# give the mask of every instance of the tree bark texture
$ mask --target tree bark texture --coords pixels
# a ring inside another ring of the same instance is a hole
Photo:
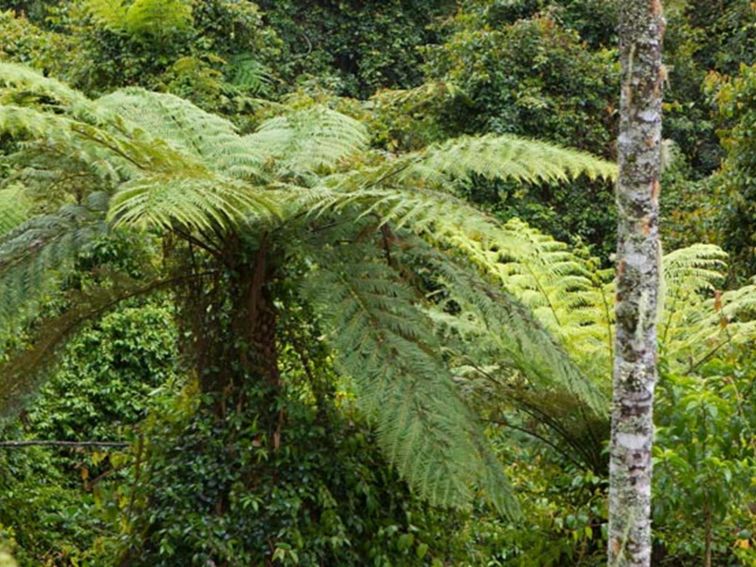
[[[616,325],[610,468],[608,558],[610,567],[649,566],[651,557],[651,455],[653,431],[653,404],[657,351],[656,323],[660,272],[660,254],[658,224],[658,201],[660,190],[661,107],[664,70],[661,60],[664,25],[661,0],[624,0],[621,4],[619,32],[622,83],[618,145],[619,175],[617,187],[618,229]]]

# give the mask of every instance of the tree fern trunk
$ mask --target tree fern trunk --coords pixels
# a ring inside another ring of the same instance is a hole
[[[280,388],[277,342],[277,315],[273,294],[275,271],[270,250],[264,240],[257,249],[244,248],[239,242],[229,239],[224,256],[232,262],[211,261],[210,265],[195,265],[196,260],[188,261],[185,257],[179,265],[180,271],[210,271],[215,274],[212,278],[196,280],[185,292],[181,304],[179,319],[189,340],[184,346],[184,354],[196,370],[201,390],[211,402],[216,419],[223,421],[229,414],[242,412],[250,402],[250,395],[254,391],[255,404],[259,404],[262,392],[273,407]],[[261,421],[265,421],[265,411],[260,406]],[[278,416],[273,416],[270,421],[278,424]]]
[[[608,557],[610,567],[649,566],[651,557],[651,456],[653,429],[652,415],[657,353],[656,324],[660,256],[658,226],[658,200],[660,187],[661,101],[664,68],[661,63],[662,40],[664,25],[660,0],[623,0],[620,16],[620,55],[623,74],[618,145],[620,171],[617,189],[618,221],[618,254],[613,408],[610,459],[609,529]]]

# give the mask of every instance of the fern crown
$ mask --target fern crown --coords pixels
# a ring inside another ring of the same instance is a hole
[[[502,512],[518,513],[510,488],[481,433],[481,425],[466,405],[448,355],[459,337],[475,337],[499,369],[541,391],[562,391],[581,401],[596,417],[606,415],[606,397],[595,361],[606,364],[611,337],[611,309],[605,308],[612,287],[606,276],[556,242],[518,221],[502,224],[469,204],[457,190],[466,177],[509,178],[525,183],[560,183],[581,175],[611,179],[616,167],[582,152],[511,136],[463,137],[397,156],[371,148],[368,129],[359,121],[320,104],[298,105],[262,122],[254,132],[242,135],[234,124],[174,96],[129,87],[93,101],[57,81],[12,64],[0,63],[0,129],[15,140],[11,172],[0,191],[0,321],[10,326],[40,315],[40,307],[73,267],[76,256],[104,234],[126,230],[135,237],[171,236],[224,258],[226,242],[243,235],[271,240],[284,257],[293,253],[306,260],[299,291],[318,311],[341,370],[353,379],[367,412],[374,418],[384,452],[410,483],[436,504],[466,506],[480,488]],[[160,288],[160,274],[152,284],[124,282],[81,299],[76,313],[59,325],[66,331],[37,339],[30,354],[4,364],[0,380],[6,409],[14,407],[27,388],[30,365],[44,360],[79,322],[99,315],[118,298]],[[692,285],[701,290],[713,285],[722,255],[717,249],[703,248],[668,256],[667,305],[674,305]],[[688,361],[695,346],[677,333],[685,318],[666,310],[670,358]],[[720,314],[733,319],[754,296],[747,290],[738,296],[722,296]],[[427,283],[407,275],[428,270],[442,295],[427,296]],[[705,341],[716,331],[710,317],[696,319]],[[735,328],[731,332],[753,332],[747,323]]]

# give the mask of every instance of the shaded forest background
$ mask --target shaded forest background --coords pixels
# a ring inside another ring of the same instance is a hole
[[[311,339],[322,332],[305,303],[294,309],[280,363],[287,380],[287,425],[283,450],[270,453],[258,447],[255,486],[210,521],[196,509],[195,495],[221,485],[236,486],[249,457],[226,452],[227,431],[194,416],[196,393],[179,356],[182,329],[173,324],[177,304],[168,292],[150,300],[132,299],[70,339],[38,395],[2,427],[3,439],[115,440],[130,443],[126,449],[0,448],[0,546],[21,565],[208,565],[211,558],[224,557],[227,565],[601,565],[605,561],[606,465],[600,439],[587,439],[566,428],[564,400],[554,399],[551,413],[528,414],[512,397],[491,395],[459,371],[461,386],[478,411],[519,498],[525,520],[509,521],[482,504],[465,511],[432,507],[411,491],[377,448],[374,432],[327,349]],[[619,91],[615,2],[598,0],[239,1],[138,0],[131,2],[0,1],[0,59],[29,65],[94,97],[128,85],[172,93],[233,121],[244,132],[251,132],[282,105],[307,107],[315,101],[361,119],[370,126],[370,145],[390,154],[412,151],[456,136],[509,133],[577,148],[614,161]],[[718,246],[728,254],[700,267],[708,286],[685,313],[692,327],[726,290],[746,290],[756,272],[756,65],[756,10],[749,0],[670,0],[666,3],[663,216],[664,253],[703,243]],[[753,388],[756,365],[752,343],[720,342],[697,363],[663,365],[659,392],[654,497],[655,565],[749,565],[753,560]],[[463,186],[464,197],[504,223],[521,221],[566,244],[597,281],[610,280],[616,223],[612,182],[583,176],[567,184],[523,183],[472,176]],[[135,247],[128,239],[109,236],[78,257],[74,287],[98,277],[97,266],[112,265],[138,279],[157,251]],[[25,339],[0,328],[0,360]],[[226,424],[247,441],[257,438],[248,425]],[[755,308],[752,299],[741,318],[752,317]],[[50,292],[50,310],[61,300]],[[0,567],[13,562],[0,552]],[[195,455],[177,466],[180,454]],[[3,154],[12,144],[0,138]]]

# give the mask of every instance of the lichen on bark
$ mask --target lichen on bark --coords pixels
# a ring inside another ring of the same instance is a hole
[[[653,396],[656,379],[656,318],[658,307],[660,257],[658,215],[659,180],[661,165],[661,113],[663,69],[661,54],[664,23],[660,0],[625,0],[621,5],[619,30],[622,83],[618,151],[620,171],[617,186],[618,234],[615,356],[613,386],[612,433],[610,456],[609,533],[608,558],[610,567],[649,567],[651,555],[651,453],[653,433]]]

